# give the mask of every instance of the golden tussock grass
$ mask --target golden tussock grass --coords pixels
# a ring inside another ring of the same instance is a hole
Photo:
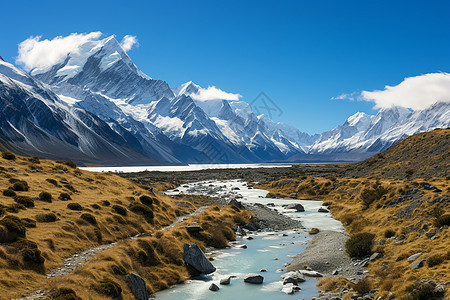
[[[303,177],[299,178],[283,179],[259,187],[270,191],[272,195],[281,193],[286,195],[296,192],[299,199],[309,199],[325,201],[334,217],[342,222],[350,234],[355,234],[361,232],[368,232],[376,235],[373,251],[380,252],[385,256],[369,264],[369,273],[374,276],[374,285],[380,289],[379,295],[385,296],[390,292],[396,292],[400,300],[405,298],[412,284],[418,280],[431,279],[441,283],[450,282],[450,234],[447,225],[442,228],[436,227],[436,221],[439,216],[450,213],[448,202],[450,184],[446,178],[403,180],[395,179],[313,177]],[[418,252],[424,253],[419,259],[426,260],[425,266],[419,269],[411,270],[411,262],[407,262],[407,257]],[[420,190],[414,197],[401,199],[405,191],[410,191],[416,187]],[[441,192],[423,189],[423,184],[430,184],[438,188]],[[333,282],[324,280],[323,285],[332,287]],[[391,203],[395,198],[398,204]],[[446,297],[450,297],[448,291]],[[432,235],[436,237],[431,240]]]
[[[146,186],[139,185],[114,174],[83,171],[69,163],[30,159],[26,157],[17,156],[15,160],[0,159],[0,222],[5,216],[15,216],[35,224],[35,227],[27,227],[25,239],[20,239],[16,242],[1,243],[0,248],[0,296],[5,297],[18,297],[26,292],[41,289],[71,288],[84,299],[102,299],[106,297],[99,292],[99,281],[109,278],[121,286],[123,299],[131,299],[131,293],[126,281],[126,275],[114,274],[124,269],[126,273],[135,272],[147,280],[149,291],[154,292],[187,279],[188,275],[182,259],[183,242],[193,242],[199,244],[204,250],[206,246],[224,247],[234,236],[231,226],[236,223],[248,222],[250,216],[248,212],[236,210],[230,207],[210,207],[199,215],[188,220],[187,224],[195,222],[205,227],[205,231],[197,236],[190,236],[184,228],[185,224],[163,231],[157,231],[162,227],[173,223],[177,217],[194,211],[202,203],[204,197],[173,198],[153,192],[149,192]],[[81,251],[98,245],[110,243],[120,241],[116,246],[98,255],[69,275],[61,278],[47,279],[45,275],[48,271],[63,265],[65,259]],[[2,194],[17,181],[26,182],[29,190],[15,191],[17,195],[35,198],[33,207],[24,207],[16,203],[13,197]],[[0,239],[10,238],[17,239],[8,228],[0,224]],[[153,236],[132,240],[124,239],[145,232]],[[149,195],[144,204],[139,199],[141,195]],[[50,201],[42,192],[48,192],[53,197]],[[161,185],[156,188],[165,189],[167,185]],[[40,194],[46,198],[37,200]],[[123,208],[118,211],[115,205]],[[49,218],[48,213],[57,219]]]

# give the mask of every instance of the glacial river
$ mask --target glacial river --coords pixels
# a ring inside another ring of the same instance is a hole
[[[293,295],[288,295],[281,292],[282,286],[282,280],[280,276],[284,273],[285,264],[291,262],[291,257],[303,251],[311,237],[306,231],[313,227],[325,230],[344,231],[343,225],[328,213],[320,213],[316,210],[321,207],[321,202],[309,200],[277,199],[265,198],[267,191],[256,189],[248,189],[244,182],[236,180],[222,182],[203,182],[187,184],[165,193],[170,195],[179,194],[202,194],[219,197],[238,196],[243,203],[259,203],[264,204],[273,203],[276,210],[294,219],[301,220],[305,229],[285,231],[257,233],[252,235],[253,239],[239,238],[238,244],[246,244],[248,249],[241,249],[231,248],[218,251],[214,257],[213,265],[218,269],[214,273],[195,280],[189,280],[185,283],[177,285],[156,294],[157,299],[243,299],[247,300],[278,299],[310,299],[318,296],[318,290],[315,279],[307,277],[306,281],[299,284],[301,291]],[[247,273],[257,273],[264,276],[264,282],[261,286],[244,283],[243,278]],[[304,206],[306,212],[297,212],[283,208],[282,204],[299,203]],[[229,286],[220,285],[219,280],[234,275]],[[216,283],[221,289],[216,292],[209,291],[210,283]],[[265,268],[268,272],[258,272]]]

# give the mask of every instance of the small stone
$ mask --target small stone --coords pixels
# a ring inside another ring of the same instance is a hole
[[[255,239],[251,236],[246,237],[247,240],[251,240]]]
[[[369,259],[371,261],[373,261],[382,257],[383,257],[383,254],[376,252],[372,254]]]
[[[414,261],[422,255],[422,253],[420,252],[415,254],[414,254],[407,258],[407,261],[410,262]]]
[[[324,213],[328,213],[329,211],[329,210],[322,207],[321,206],[318,210],[318,212]]]
[[[220,284],[223,285],[229,285],[231,281],[231,277],[227,277],[229,278],[222,279],[220,280]]]
[[[339,273],[339,271],[338,270],[334,270],[332,273],[332,275],[338,275]]]
[[[220,289],[216,284],[212,283],[209,288],[209,290],[214,291],[214,292],[219,290]]]
[[[258,274],[252,273],[248,274],[247,274],[244,279],[244,282],[254,284],[262,284],[264,279],[264,277]]]
[[[260,272],[267,272],[267,270],[265,269],[260,269]]]
[[[418,260],[414,261],[411,265],[411,269],[414,270],[420,268],[424,266],[425,260]]]

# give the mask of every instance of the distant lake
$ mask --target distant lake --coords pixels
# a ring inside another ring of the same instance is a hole
[[[169,172],[190,171],[194,171],[210,169],[228,169],[251,168],[266,168],[287,167],[291,167],[293,164],[192,164],[184,166],[130,166],[108,167],[80,167],[80,169],[96,172],[105,172],[128,173],[133,172],[152,171]]]

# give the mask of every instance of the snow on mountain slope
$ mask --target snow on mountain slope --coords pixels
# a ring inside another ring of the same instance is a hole
[[[286,156],[303,151],[295,142],[291,142],[284,133],[280,132],[281,129],[271,127],[266,125],[264,120],[257,118],[248,104],[242,101],[233,101],[221,99],[213,99],[209,100],[194,100],[195,104],[203,110],[216,124],[224,135],[237,147],[246,147],[253,153],[257,153],[261,160],[277,160],[284,159]],[[195,96],[202,88],[190,81],[172,90],[178,95],[185,94],[183,95]]]
[[[382,151],[398,141],[406,137],[420,132],[432,130],[436,128],[447,128],[450,123],[450,105],[447,103],[439,103],[427,109],[413,112],[407,109],[399,107],[386,108],[380,109],[378,113],[374,116],[367,115],[363,113],[358,113],[352,116],[342,125],[330,131],[322,133],[318,139],[310,148],[309,154],[356,153],[374,153]]]
[[[155,80],[141,72],[114,37],[87,41],[54,65],[43,69],[33,69],[30,76],[20,70],[4,69],[4,85],[10,84],[8,80],[31,93],[52,110],[54,106],[68,112],[67,121],[77,117],[91,132],[96,125],[108,129],[120,146],[114,146],[119,152],[131,145],[131,150],[147,158],[159,161],[197,163],[227,163],[279,161],[308,154],[313,155],[343,154],[350,153],[349,157],[356,157],[355,153],[369,153],[381,151],[407,135],[441,126],[448,126],[448,106],[441,106],[437,109],[412,112],[406,109],[395,107],[381,110],[374,116],[358,113],[348,118],[344,124],[321,134],[310,135],[284,123],[274,122],[265,115],[256,116],[249,104],[239,100],[240,95],[227,93],[214,87],[203,88],[190,81],[172,89],[163,80]],[[71,121],[70,128],[79,139],[78,148],[84,153],[90,153],[93,144],[79,138],[83,131],[75,121]],[[41,92],[33,92],[34,86],[39,86]],[[42,91],[48,94],[53,96],[41,96]]]
[[[135,164],[141,161],[154,164],[163,162],[148,157],[135,137],[124,134],[120,135],[107,124],[96,116],[82,109],[70,106],[37,80],[20,69],[4,61],[0,61],[0,134],[2,138],[24,153],[62,159],[73,159],[83,162],[100,162],[112,164],[119,162],[131,164]],[[124,131],[116,122],[112,121],[113,125]],[[164,161],[169,164],[172,161]]]

